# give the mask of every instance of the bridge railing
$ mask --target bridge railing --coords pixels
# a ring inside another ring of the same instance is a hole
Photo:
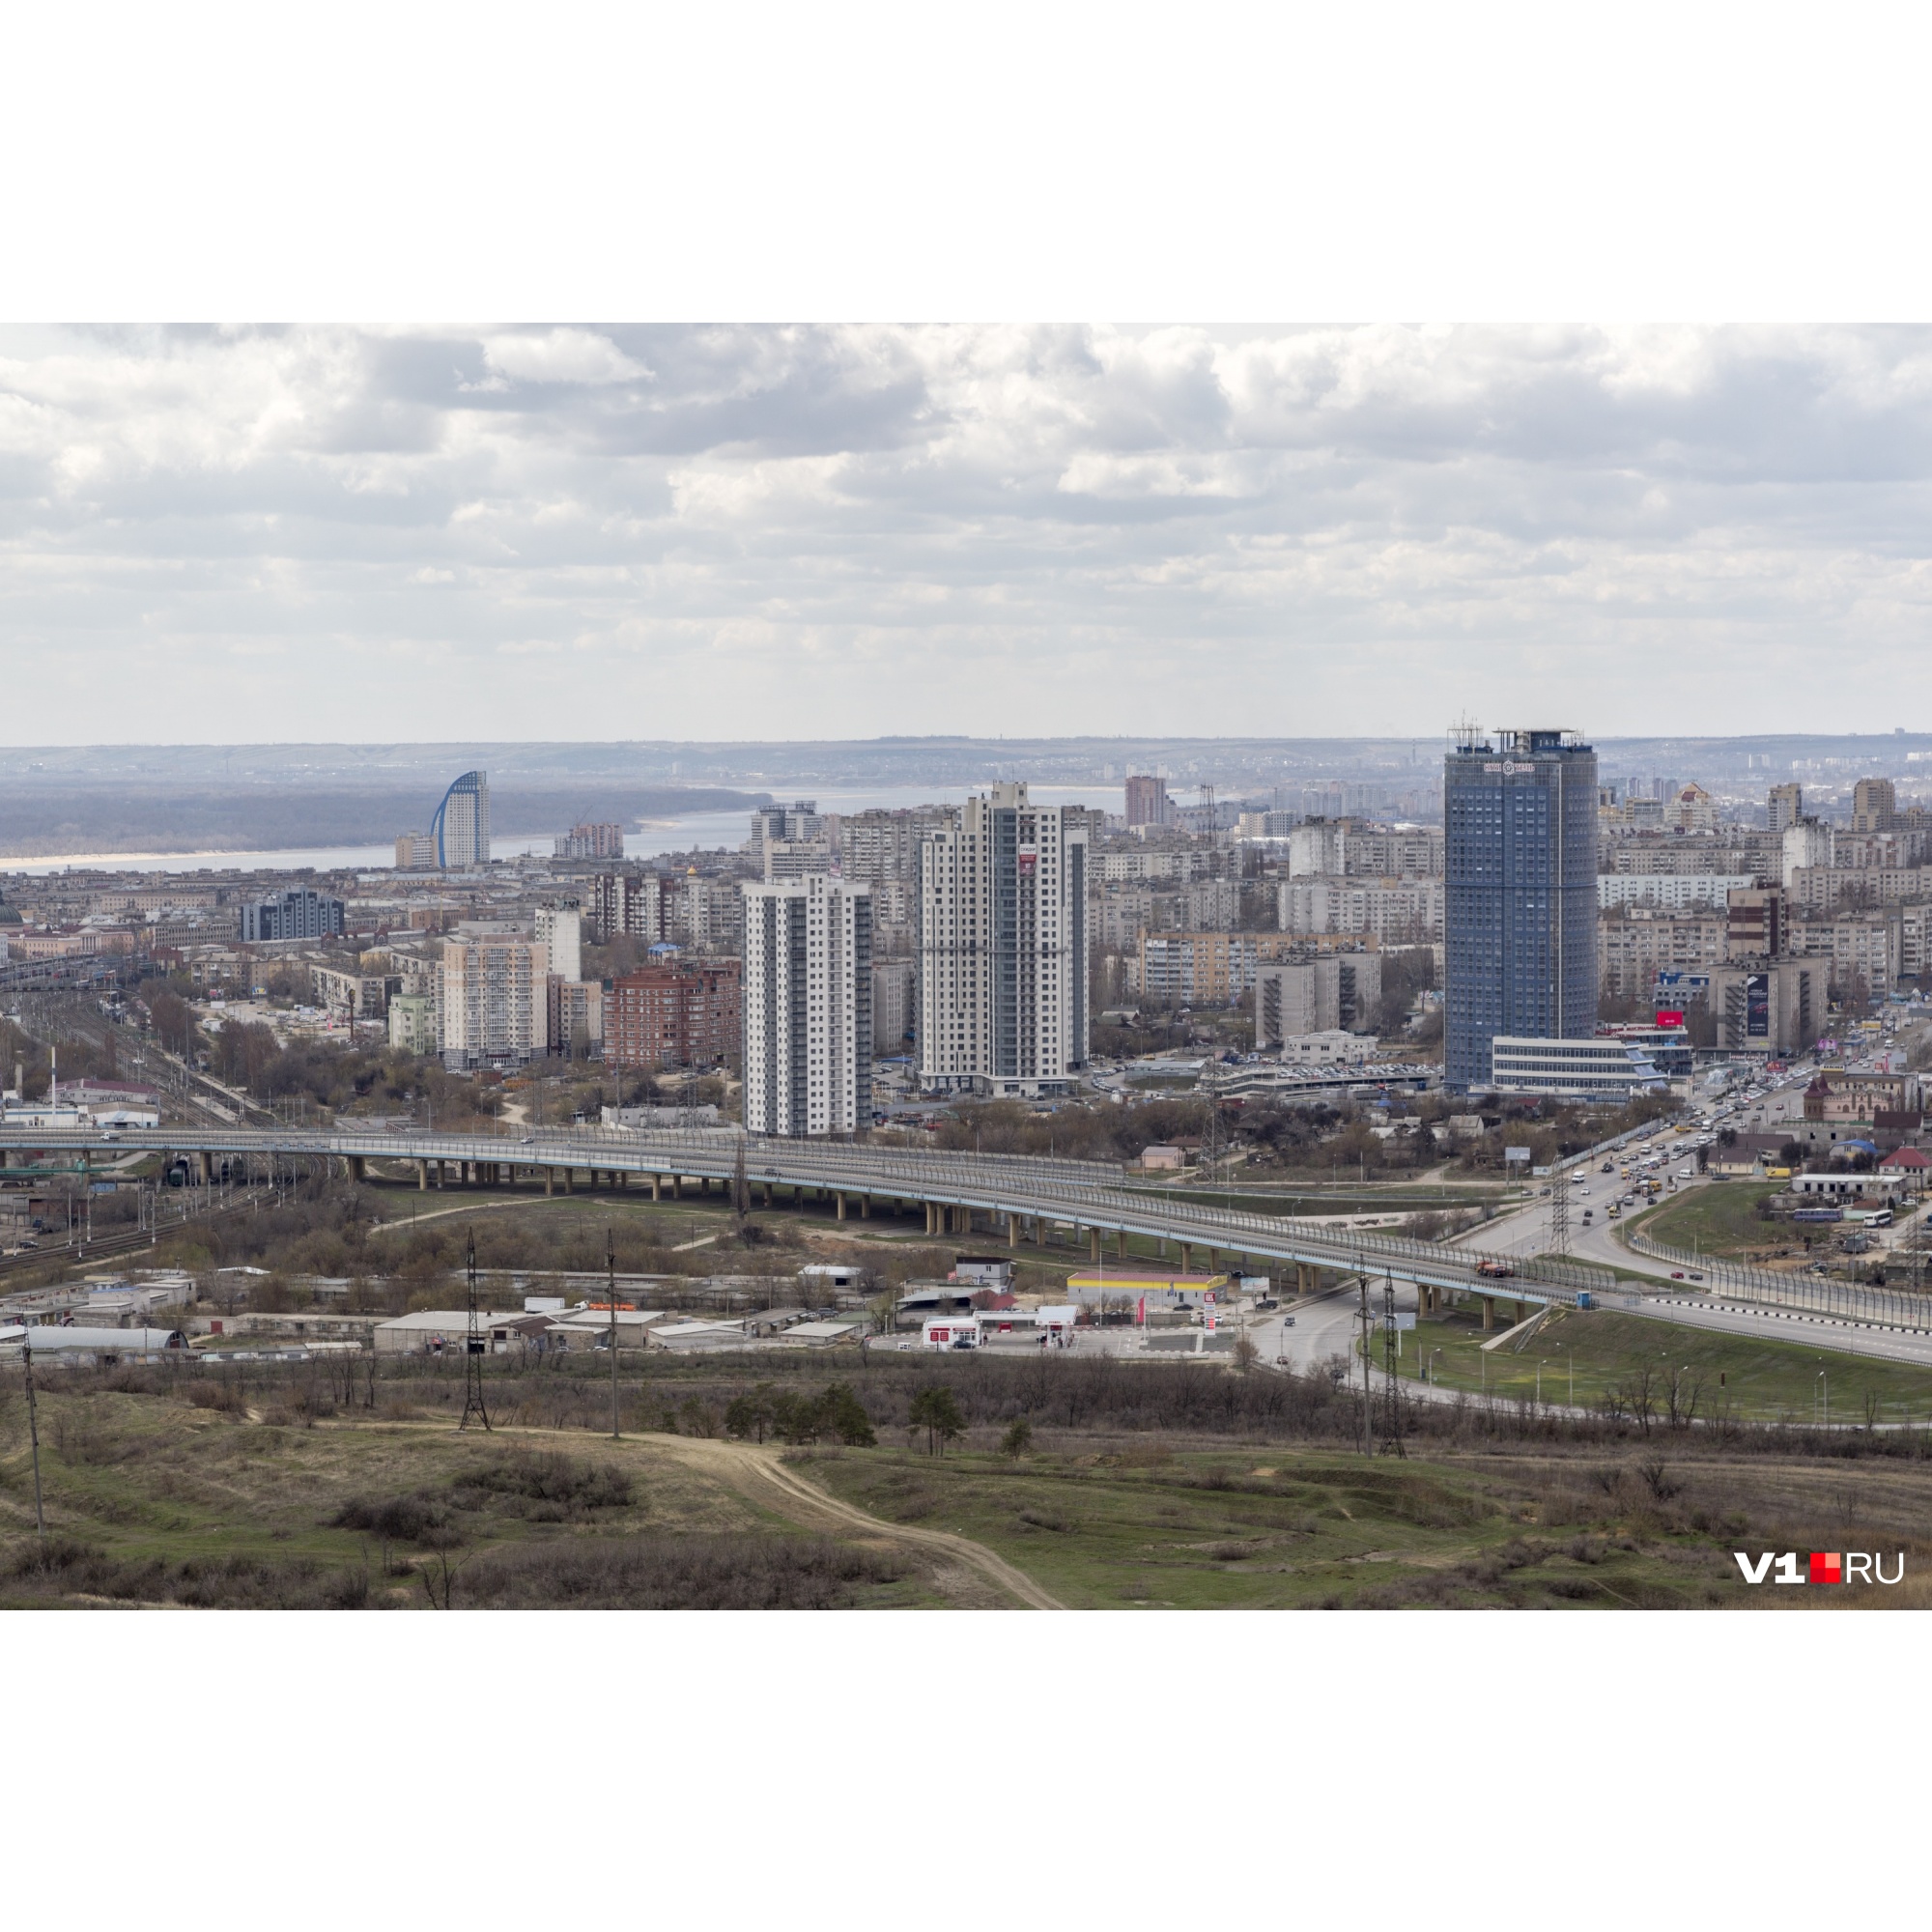
[[[1703,1278],[1696,1286],[1717,1289],[1728,1296],[1793,1308],[1847,1321],[1912,1329],[1932,1329],[1932,1296],[1900,1291],[1861,1287],[1825,1277],[1770,1270],[1729,1259],[1701,1255],[1660,1241],[1640,1230],[1632,1230],[1625,1237],[1631,1248],[1683,1270],[1688,1280],[1693,1272]]]
[[[532,1164],[646,1165],[662,1171],[729,1176],[743,1151],[748,1179],[931,1199],[1080,1225],[1113,1226],[1243,1253],[1299,1259],[1340,1268],[1379,1272],[1393,1268],[1438,1283],[1507,1293],[1480,1273],[1482,1263],[1499,1258],[1396,1234],[1343,1230],[1313,1220],[1181,1201],[1125,1185],[1120,1170],[1103,1163],[747,1139],[728,1130],[546,1129],[520,1136],[377,1130],[338,1127],[307,1130],[169,1128],[120,1131],[111,1138],[68,1130],[25,1129],[0,1134],[0,1145],[91,1147],[100,1151],[208,1149],[293,1156],[528,1161]],[[1580,1290],[1603,1291],[1611,1279],[1575,1263],[1509,1263],[1510,1278],[1568,1299]]]

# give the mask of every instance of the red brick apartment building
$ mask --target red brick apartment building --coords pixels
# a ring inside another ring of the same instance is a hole
[[[647,967],[615,979],[605,1003],[604,1055],[607,1062],[622,1067],[696,1067],[726,1065],[740,1052],[743,1022],[741,963],[732,959]]]

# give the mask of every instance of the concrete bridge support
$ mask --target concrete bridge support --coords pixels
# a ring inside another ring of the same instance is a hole
[[[1494,1326],[1494,1296],[1486,1294],[1481,1296],[1482,1310],[1482,1327],[1484,1331],[1492,1331]]]
[[[416,1163],[419,1191],[427,1191],[429,1184],[429,1162],[425,1159],[418,1159]]]
[[[349,1178],[354,1182],[360,1183],[366,1179],[366,1162],[364,1156],[353,1155],[348,1157]]]
[[[553,1197],[554,1193],[555,1170],[552,1167],[546,1166],[544,1170],[544,1181],[546,1198]]]
[[[1123,1228],[1116,1231],[1116,1253],[1118,1259],[1124,1261],[1127,1256],[1127,1235]]]
[[[1089,1231],[1090,1236],[1091,1261],[1097,1265],[1102,1260],[1102,1231],[1096,1227]]]
[[[835,1192],[836,1211],[836,1217],[838,1222],[843,1223],[847,1217],[847,1208],[846,1194],[841,1190]]]

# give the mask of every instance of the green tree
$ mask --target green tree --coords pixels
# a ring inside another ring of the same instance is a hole
[[[1028,1452],[1032,1445],[1033,1432],[1029,1421],[1023,1417],[1014,1420],[1006,1431],[1001,1441],[1001,1451],[1015,1461]]]
[[[945,1443],[963,1433],[965,1425],[964,1417],[951,1389],[938,1383],[920,1390],[913,1398],[908,1411],[910,1426],[916,1430],[923,1427],[927,1435],[929,1455],[942,1455]]]
[[[724,1412],[724,1426],[727,1433],[738,1439],[751,1437],[761,1444],[774,1419],[774,1403],[771,1383],[762,1381],[750,1392],[737,1396],[728,1404]]]
[[[839,1383],[828,1387],[818,1402],[825,1432],[846,1446],[873,1446],[876,1442],[876,1432],[865,1406],[847,1384]]]

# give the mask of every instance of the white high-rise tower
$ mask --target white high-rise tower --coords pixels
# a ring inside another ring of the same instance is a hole
[[[823,874],[744,886],[744,1123],[750,1133],[795,1136],[856,1132],[871,1126],[872,1008],[870,887]]]
[[[1025,783],[1004,783],[967,802],[957,828],[932,832],[922,843],[920,895],[920,1078],[926,1092],[972,1092],[999,1096],[1030,1096],[1069,1092],[1089,1056],[1087,891],[1088,830],[1085,813],[1031,803]]]

